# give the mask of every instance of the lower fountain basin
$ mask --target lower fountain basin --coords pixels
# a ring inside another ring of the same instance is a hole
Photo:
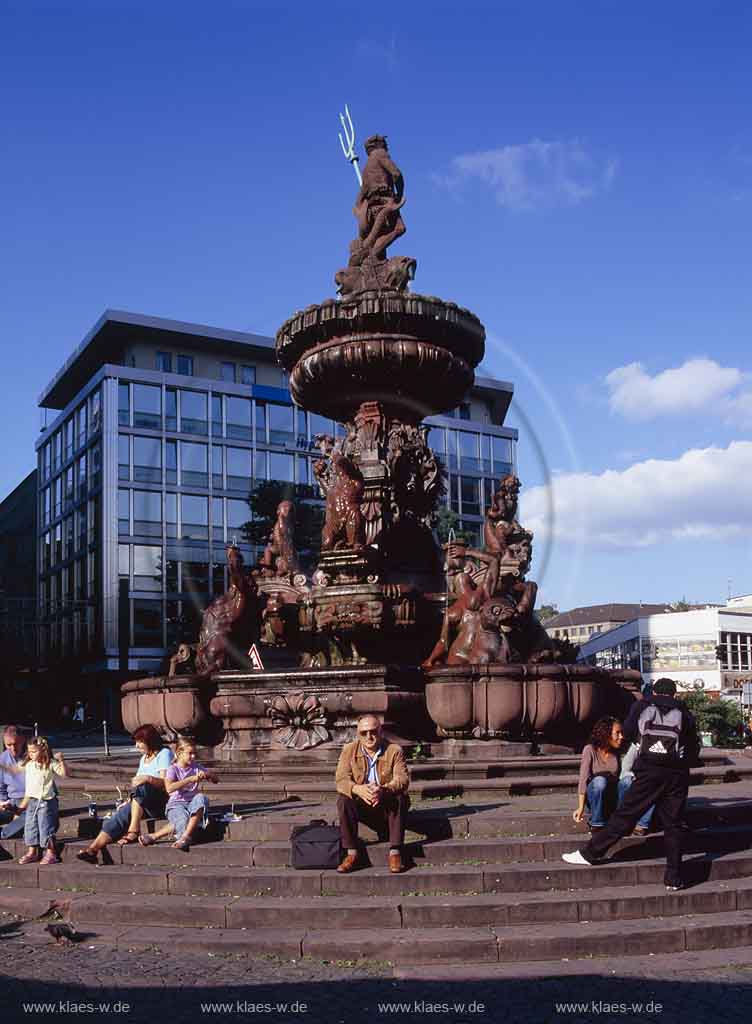
[[[623,715],[639,692],[640,674],[633,671],[607,671],[584,665],[510,664],[506,665],[473,665],[438,668],[427,673],[425,693],[428,712],[440,736],[457,739],[471,738],[480,739],[539,737],[546,740],[570,745],[582,736],[598,717],[604,714]]]

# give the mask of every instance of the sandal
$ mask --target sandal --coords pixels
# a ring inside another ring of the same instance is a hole
[[[185,852],[189,851],[190,847],[190,841],[186,839],[180,839],[172,844],[173,848]]]
[[[97,853],[89,849],[85,849],[76,853],[76,858],[83,862],[94,865],[97,865]]]
[[[138,842],[141,846],[146,847],[150,846],[156,843],[156,840],[152,836],[148,834],[139,835]]]
[[[122,838],[117,841],[117,845],[122,846],[134,844],[139,841],[140,833],[136,832],[128,831]]]

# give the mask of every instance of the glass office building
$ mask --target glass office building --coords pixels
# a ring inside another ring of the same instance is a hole
[[[143,674],[156,670],[182,630],[195,627],[208,600],[225,589],[225,543],[236,538],[250,564],[259,553],[243,541],[242,528],[251,516],[247,497],[256,484],[267,479],[315,486],[311,463],[318,454],[311,440],[318,433],[342,434],[342,426],[292,404],[285,375],[276,363],[272,338],[108,310],[41,395],[39,403],[48,421],[36,444],[38,464],[38,637],[40,664],[51,669],[74,659],[84,672]],[[512,384],[479,377],[467,401],[454,415],[429,418],[430,442],[448,469],[446,504],[459,516],[462,528],[480,539],[483,512],[500,476],[515,469],[517,433],[503,424],[512,395]]]

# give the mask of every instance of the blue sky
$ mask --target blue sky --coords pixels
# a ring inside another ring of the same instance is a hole
[[[104,309],[113,307],[269,334],[294,310],[333,294],[332,273],[346,261],[356,180],[337,143],[338,111],[348,101],[360,139],[385,132],[406,179],[406,235],[393,250],[418,259],[415,289],[466,304],[482,318],[489,333],[486,369],[516,384],[511,423],[519,425],[523,512],[537,533],[536,568],[544,598],[566,606],[613,600],[715,600],[752,591],[752,386],[749,382],[752,311],[752,135],[750,129],[752,10],[747,3],[412,3],[376,19],[358,4],[68,2],[0,2],[0,214],[0,339],[5,354],[3,495],[32,467],[38,393]],[[547,486],[553,488],[555,518],[547,516]]]

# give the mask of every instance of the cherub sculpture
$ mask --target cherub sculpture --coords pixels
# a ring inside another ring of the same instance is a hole
[[[206,677],[226,667],[232,655],[240,662],[251,644],[259,639],[260,615],[264,599],[260,598],[255,580],[245,572],[243,556],[235,545],[230,545],[226,548],[230,582],[227,592],[213,600],[203,614],[195,662],[197,675]]]

